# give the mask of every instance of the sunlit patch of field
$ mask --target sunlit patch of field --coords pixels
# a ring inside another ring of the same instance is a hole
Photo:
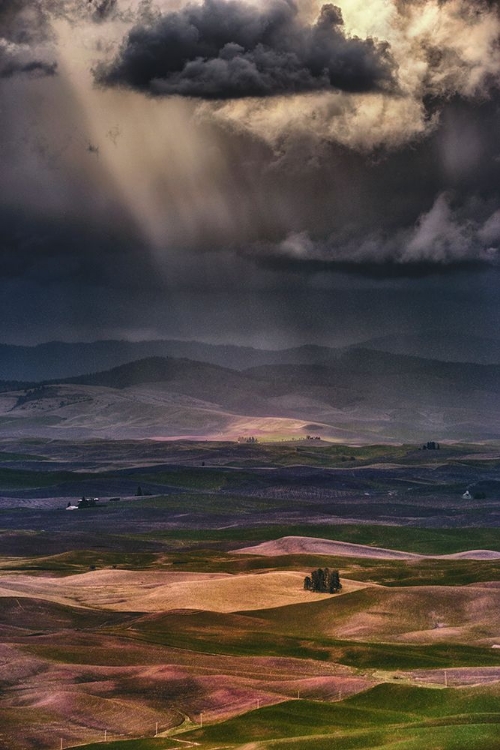
[[[285,606],[294,603],[311,601],[311,594],[303,589],[304,574],[292,571],[286,571],[241,575],[146,571],[100,570],[77,575],[56,578],[24,575],[0,575],[0,596],[37,597],[62,604],[119,611],[153,612],[176,609],[194,609],[227,612]],[[345,593],[370,585],[346,581]],[[316,594],[319,599],[329,595]]]
[[[291,440],[303,440],[312,428],[309,421],[305,420],[281,417],[249,417],[226,414],[226,424],[221,429],[213,430],[208,429],[202,434],[188,434],[154,435],[152,439],[161,440],[197,439],[202,438],[212,441],[220,440],[231,441],[252,437],[265,441],[275,442]],[[330,433],[335,434],[335,428],[326,425],[326,432],[322,438],[328,441]],[[318,425],[316,429],[323,429],[324,425]]]

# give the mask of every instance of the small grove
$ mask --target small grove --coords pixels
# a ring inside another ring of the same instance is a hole
[[[342,589],[342,586],[340,582],[338,570],[331,570],[328,568],[318,568],[317,570],[313,571],[310,576],[306,576],[304,580],[304,589],[315,592],[328,593],[336,593]]]

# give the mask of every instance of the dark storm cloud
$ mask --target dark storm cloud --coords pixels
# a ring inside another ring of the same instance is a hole
[[[10,78],[19,74],[23,74],[37,76],[54,76],[57,72],[57,62],[47,62],[39,60],[31,60],[24,62],[16,58],[11,59],[0,50],[0,78]]]
[[[345,35],[340,9],[331,4],[324,5],[316,22],[308,27],[299,20],[297,8],[291,0],[274,0],[263,10],[232,0],[206,0],[202,5],[189,5],[179,11],[159,17],[149,25],[138,25],[130,31],[119,55],[111,65],[98,67],[96,77],[101,84],[126,86],[158,95],[176,95],[214,99],[228,99],[246,97],[264,97],[286,94],[337,89],[352,92],[367,92],[394,88],[394,65],[388,45]]]

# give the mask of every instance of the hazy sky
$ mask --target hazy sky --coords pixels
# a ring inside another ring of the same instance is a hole
[[[386,332],[440,328],[495,336],[500,322],[498,251],[500,244],[500,10],[494,0],[340,0],[336,5],[307,0],[205,0],[194,4],[178,0],[0,0],[0,341],[30,344],[51,339],[180,337],[278,347],[301,342],[346,343]]]

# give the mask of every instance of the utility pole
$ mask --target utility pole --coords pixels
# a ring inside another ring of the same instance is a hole
[[[445,668],[444,673],[445,683],[445,687],[448,687],[448,678],[447,671]]]
[[[107,742],[107,730],[104,730],[104,742]]]
[[[202,729],[203,726],[203,712],[200,712],[200,725]]]
[[[159,735],[158,734],[158,722],[156,722],[155,736]]]
[[[63,740],[61,737],[60,742],[60,750],[63,750]]]

